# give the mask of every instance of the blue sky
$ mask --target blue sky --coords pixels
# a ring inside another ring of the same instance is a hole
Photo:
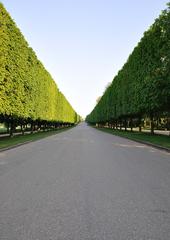
[[[2,2],[13,18],[32,48],[33,48],[39,58],[50,73],[60,89],[78,113],[85,117],[92,110],[95,105],[97,97],[102,95],[108,82],[111,82],[114,77],[126,61],[129,55],[142,37],[144,31],[146,31],[166,6],[167,0],[95,0],[34,0],[25,1],[19,0],[4,0]]]

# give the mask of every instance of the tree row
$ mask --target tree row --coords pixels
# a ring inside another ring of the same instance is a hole
[[[0,4],[0,122],[7,124],[12,134],[16,126],[21,125],[30,124],[33,132],[35,127],[42,126],[45,128],[49,126],[57,127],[63,125],[73,124],[79,121],[80,117],[74,110],[63,94],[59,90],[56,84],[49,73],[38,59],[34,51],[30,47],[20,31],[2,4]]]
[[[142,38],[131,54],[121,70],[118,73],[113,80],[111,84],[106,90],[98,103],[90,114],[86,117],[86,121],[93,124],[103,125],[107,124],[114,128],[118,126],[126,128],[129,127],[133,127],[133,125],[141,127],[141,120],[145,117],[149,117],[151,121],[151,130],[153,134],[155,120],[161,117],[169,116],[170,112],[170,4],[168,8],[162,12],[160,16],[155,21],[153,25],[144,34]]]

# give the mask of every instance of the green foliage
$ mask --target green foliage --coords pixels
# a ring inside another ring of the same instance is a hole
[[[150,116],[152,117],[160,115],[166,112],[170,112],[170,8],[168,7],[160,16],[149,29],[135,48],[125,64],[119,72],[96,106],[91,113],[87,116],[86,121],[92,123],[99,123],[114,122],[118,120],[144,116]]]
[[[50,75],[39,60],[34,52],[29,46],[22,34],[13,21],[8,13],[1,3],[0,6],[0,114],[5,120],[9,119],[18,120],[25,120],[29,122],[38,120],[39,121],[73,123],[78,119],[74,117],[76,113],[59,89]]]

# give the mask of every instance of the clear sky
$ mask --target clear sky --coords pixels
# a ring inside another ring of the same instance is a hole
[[[95,105],[97,97],[102,95],[108,82],[111,82],[114,77],[121,68],[134,48],[141,38],[143,34],[159,15],[161,11],[166,8],[166,4],[169,0],[47,0],[31,0],[27,1],[19,0],[4,0],[1,1],[9,12],[24,35],[26,39],[48,71],[49,71],[56,82],[60,90],[61,90],[77,112],[84,117],[92,110]]]

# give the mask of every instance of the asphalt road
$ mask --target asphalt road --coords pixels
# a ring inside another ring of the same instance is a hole
[[[75,128],[39,141],[25,145],[0,153],[0,240],[135,240],[170,240],[170,154],[166,152],[159,150],[93,129],[83,124],[81,124]]]

